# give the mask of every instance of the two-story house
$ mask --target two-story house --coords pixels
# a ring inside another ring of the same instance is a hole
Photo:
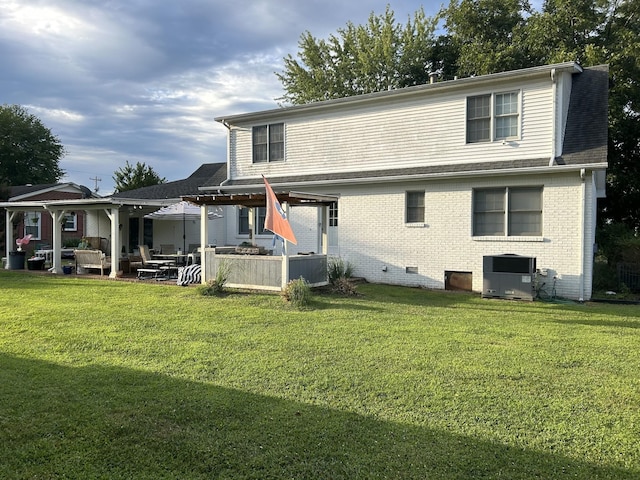
[[[298,191],[338,196],[326,220],[315,208],[293,207],[289,212],[300,251],[320,251],[320,223],[328,221],[330,253],[341,256],[353,266],[354,274],[375,282],[432,288],[449,288],[452,277],[478,292],[483,291],[484,256],[515,254],[535,259],[537,268],[545,271],[559,296],[583,300],[591,298],[597,199],[603,197],[607,158],[608,66],[584,68],[571,62],[448,81],[285,108],[215,118],[228,129],[228,179],[221,185],[204,186],[201,190],[235,194],[264,191],[263,174],[277,192]],[[271,242],[271,234],[260,231],[263,209],[252,209],[253,221],[247,222],[245,209],[238,209],[234,235],[250,234],[253,242]]]

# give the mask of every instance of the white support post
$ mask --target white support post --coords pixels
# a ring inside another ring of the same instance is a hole
[[[109,209],[104,209],[110,221],[110,232],[111,240],[110,238],[111,250],[111,270],[109,276],[111,278],[116,278],[119,267],[120,241],[119,234],[119,210],[118,206],[114,206]]]
[[[64,210],[55,210],[48,212],[52,215],[53,231],[53,243],[52,247],[53,251],[52,258],[53,263],[50,272],[55,273],[62,273],[61,248],[62,250],[62,227],[61,220],[64,218],[65,212]]]
[[[14,244],[15,240],[13,237],[13,220],[17,212],[11,212],[7,209],[5,215],[6,219],[5,230],[5,242],[6,246],[5,251],[6,260],[5,265],[5,269],[9,269],[9,263],[10,253],[11,249]]]
[[[321,228],[321,250],[320,250],[323,255],[328,255],[328,236],[329,214],[329,208],[325,203],[321,207],[321,215],[322,219]]]
[[[285,239],[283,239],[282,246],[282,276],[281,287],[283,291],[284,291],[288,283],[289,273],[289,242]],[[289,219],[289,207],[288,203],[284,202],[281,205],[287,219]]]
[[[208,244],[208,205],[205,204],[200,206],[201,217],[200,228],[200,252],[201,274],[201,283],[206,284],[208,280],[206,268],[207,264],[206,259],[206,253],[205,251]]]

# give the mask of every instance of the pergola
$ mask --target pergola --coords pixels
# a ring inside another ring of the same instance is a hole
[[[206,222],[206,213],[208,206],[239,206],[247,208],[266,207],[266,193],[219,193],[217,194],[200,194],[181,197],[184,200],[200,206],[202,210],[201,221],[201,262],[203,266],[202,278],[203,284],[212,277],[215,267],[208,255],[215,254],[215,249],[204,248],[208,244]],[[326,262],[328,243],[327,231],[329,206],[338,200],[337,196],[289,191],[282,193],[276,193],[277,199],[288,216],[288,206],[315,206],[322,209],[321,236],[322,250],[321,254]],[[290,256],[286,240],[283,245],[283,252],[281,266],[281,284],[277,288],[284,288],[290,276]],[[256,257],[252,260],[254,264],[265,259]],[[256,287],[256,283],[246,286]],[[249,215],[250,222],[254,215]],[[250,231],[254,230],[250,226]]]
[[[103,198],[29,201],[1,202],[0,207],[6,208],[6,258],[14,246],[13,231],[13,221],[20,212],[39,210],[49,213],[53,220],[53,252],[51,273],[62,273],[62,260],[61,256],[62,244],[62,226],[66,214],[75,211],[82,210],[86,212],[104,212],[109,220],[111,269],[110,277],[115,277],[119,268],[119,258],[121,246],[120,229],[120,212],[123,207],[135,209],[150,208],[157,208],[173,203],[175,199],[152,200],[124,199],[115,199],[107,197]]]

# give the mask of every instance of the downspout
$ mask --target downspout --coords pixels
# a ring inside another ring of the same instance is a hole
[[[556,131],[557,117],[557,85],[556,70],[554,67],[551,71],[552,91],[552,122],[551,145],[551,153],[549,163],[550,167],[555,165],[556,149],[556,143],[557,135]]]
[[[579,301],[584,302],[585,280],[585,255],[584,253],[586,232],[585,231],[586,187],[585,177],[587,176],[584,168],[580,170],[581,188],[581,202],[580,225],[581,238],[580,239],[580,270],[579,293]]]

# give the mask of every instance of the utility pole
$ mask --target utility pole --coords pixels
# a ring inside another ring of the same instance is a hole
[[[99,190],[98,182],[101,182],[101,178],[97,177],[90,177],[89,179],[95,182],[94,191],[95,192],[97,193]]]

